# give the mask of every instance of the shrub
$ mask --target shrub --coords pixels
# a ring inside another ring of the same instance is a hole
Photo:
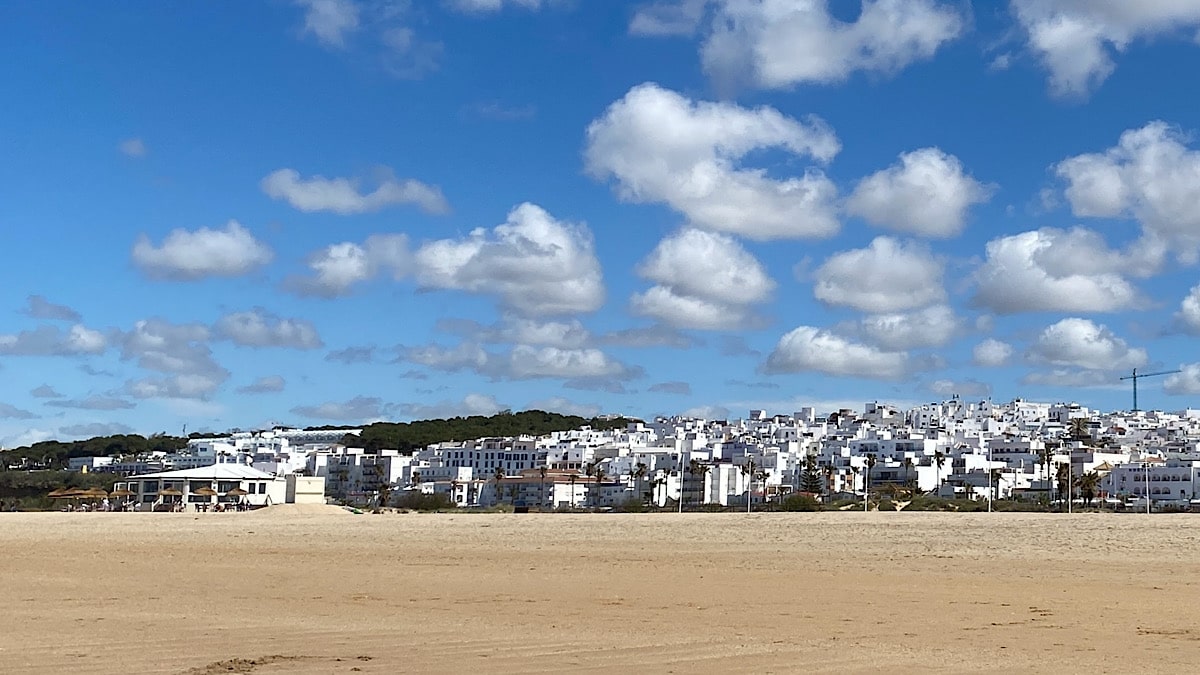
[[[645,503],[641,498],[631,497],[619,505],[617,509],[619,511],[629,513],[641,513],[646,511],[646,507]]]
[[[779,507],[781,511],[800,512],[811,512],[823,510],[820,504],[813,496],[805,494],[794,494],[786,497],[780,502]]]
[[[423,511],[431,511],[455,508],[448,494],[425,494],[412,490],[396,495],[390,500],[389,505],[399,508]]]

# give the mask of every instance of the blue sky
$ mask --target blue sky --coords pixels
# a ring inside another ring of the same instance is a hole
[[[1190,348],[1200,330],[1200,147],[1197,93],[1177,76],[1200,68],[1200,7],[1193,2],[884,0],[690,0],[641,3],[591,0],[271,0],[239,3],[4,3],[0,8],[0,60],[7,100],[0,108],[0,243],[7,252],[0,319],[0,445],[114,432],[355,423],[538,407],[580,414],[777,411],[889,401],[906,405],[950,396],[1074,400],[1105,409],[1129,408],[1128,371],[1182,370],[1142,383],[1142,407],[1184,408],[1200,393],[1200,363]]]

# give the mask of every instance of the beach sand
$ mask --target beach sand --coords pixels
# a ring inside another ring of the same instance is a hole
[[[868,672],[1193,672],[1200,667],[1200,518],[1192,516],[906,513],[557,515],[423,514],[355,515],[333,507],[279,507],[243,514],[0,513],[0,673],[353,673],[436,672]]]

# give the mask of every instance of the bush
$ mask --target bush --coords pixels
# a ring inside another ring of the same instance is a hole
[[[820,504],[813,496],[805,494],[794,494],[786,497],[779,503],[779,510],[793,512],[811,512],[823,510]]]
[[[647,511],[645,503],[641,498],[631,497],[619,505],[617,509],[618,511],[628,513],[641,513]]]
[[[397,508],[424,511],[432,511],[456,508],[448,494],[425,494],[412,490],[396,495],[389,501],[389,505]]]

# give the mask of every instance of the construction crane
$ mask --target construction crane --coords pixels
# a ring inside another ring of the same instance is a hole
[[[1138,401],[1138,393],[1137,384],[1139,379],[1143,378],[1167,375],[1181,372],[1181,370],[1177,370],[1162,371],[1147,373],[1139,373],[1135,367],[1130,376],[1121,377],[1120,380],[1131,380],[1133,391],[1133,405],[1132,412],[1139,412]]]

